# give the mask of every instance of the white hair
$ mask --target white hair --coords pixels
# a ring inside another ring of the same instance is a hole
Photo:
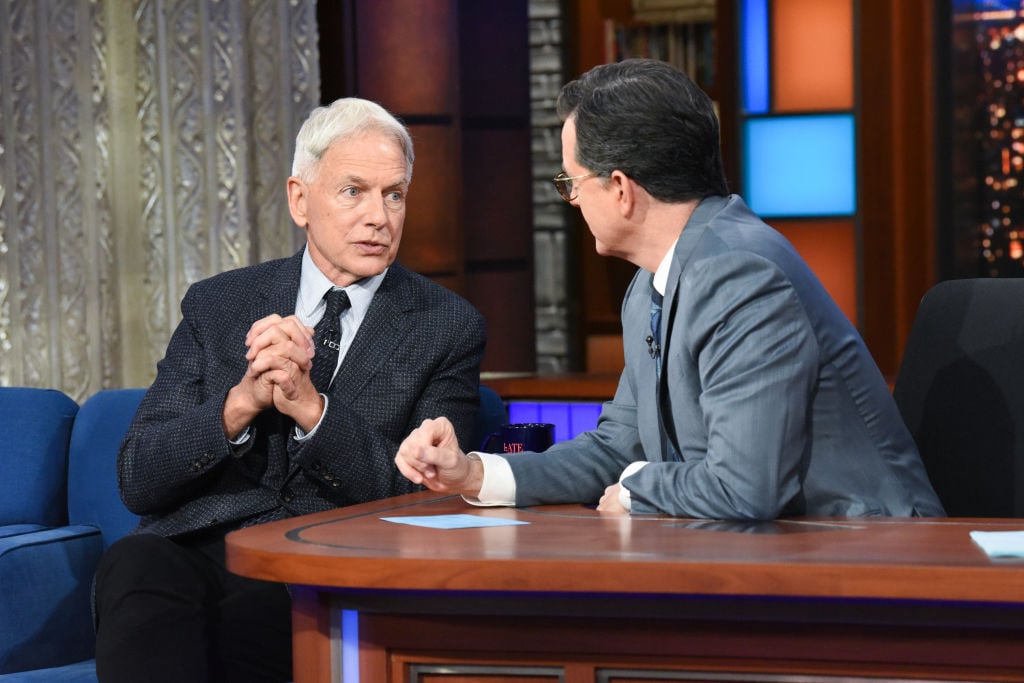
[[[331,104],[314,109],[301,127],[297,135],[292,167],[292,175],[307,183],[315,179],[320,160],[331,144],[341,139],[352,137],[368,131],[378,131],[390,136],[400,147],[406,159],[407,167],[406,182],[411,180],[414,158],[412,139],[406,127],[393,115],[377,103],[359,98],[341,98]]]

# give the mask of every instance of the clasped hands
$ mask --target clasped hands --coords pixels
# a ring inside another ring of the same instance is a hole
[[[307,431],[311,430],[319,421],[324,409],[323,399],[311,381],[310,374],[315,354],[312,328],[302,323],[296,315],[283,316],[272,314],[253,323],[245,338],[247,367],[245,374],[236,386],[231,389],[225,402],[224,417],[225,432],[230,436],[238,433],[262,411],[271,407],[293,418],[298,426]]]

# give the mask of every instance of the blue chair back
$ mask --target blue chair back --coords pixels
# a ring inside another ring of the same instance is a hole
[[[508,408],[498,393],[486,385],[480,385],[479,390],[480,404],[474,426],[473,441],[464,451],[483,449],[485,442],[492,433],[508,422]]]
[[[146,390],[137,388],[100,390],[90,397],[81,407],[75,420],[70,442],[68,474],[68,499],[69,519],[71,524],[96,526],[101,530],[105,549],[137,525],[139,517],[128,510],[120,498],[116,465],[119,448]]]
[[[80,406],[72,399],[59,390],[24,387],[0,387],[0,525],[29,524],[56,526],[65,524],[67,520],[66,486],[67,451],[73,422]]]

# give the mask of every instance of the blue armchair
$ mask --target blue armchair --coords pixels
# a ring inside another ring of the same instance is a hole
[[[80,406],[62,404],[71,415],[66,432],[51,432],[50,445],[55,449],[63,442],[63,454],[54,458],[52,475],[59,480],[58,494],[47,497],[47,510],[12,517],[21,520],[37,519],[36,530],[0,537],[0,637],[0,680],[4,683],[95,681],[94,652],[95,642],[91,606],[91,588],[95,568],[104,549],[134,527],[139,519],[124,507],[117,492],[116,459],[119,446],[145,390],[141,389],[100,390]],[[8,439],[25,438],[37,426],[19,415],[9,414],[6,407],[0,407],[0,434]],[[18,489],[26,483],[5,476],[0,481],[0,488]],[[9,468],[7,454],[0,458],[0,467]],[[12,476],[26,478],[21,464]],[[3,398],[11,389],[0,390],[0,406]],[[23,412],[33,413],[31,406],[24,405]],[[22,451],[25,460],[36,457]],[[43,488],[51,494],[53,484]],[[19,423],[7,424],[13,416]]]

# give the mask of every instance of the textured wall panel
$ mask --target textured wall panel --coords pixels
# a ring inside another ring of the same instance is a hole
[[[13,0],[0,3],[0,384],[57,387],[80,400],[101,387],[148,385],[179,317],[179,302],[189,284],[218,272],[294,252],[303,237],[290,221],[284,190],[296,127],[318,102],[319,84],[314,0],[53,0],[46,2]]]

